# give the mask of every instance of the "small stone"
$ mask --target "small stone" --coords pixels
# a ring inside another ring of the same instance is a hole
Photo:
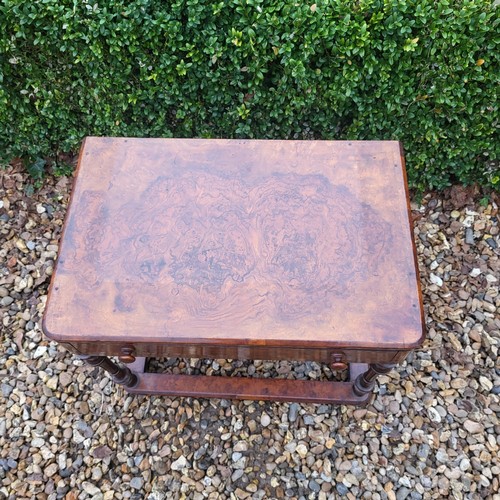
[[[13,297],[7,296],[0,300],[0,305],[4,306],[2,307],[7,307],[11,305],[14,301]]]
[[[240,459],[234,462],[233,463],[233,468],[236,469],[244,469],[246,466],[247,461],[247,457],[243,456]]]
[[[411,491],[411,490],[406,487],[401,487],[397,490],[396,495],[396,499],[399,500],[404,500],[410,495]]]
[[[171,469],[175,471],[179,471],[185,468],[187,464],[187,462],[186,458],[182,455],[180,457],[171,464]]]
[[[447,463],[449,460],[449,458],[446,452],[446,451],[441,448],[437,451],[436,456],[436,460],[442,463]]]
[[[233,448],[233,451],[237,452],[246,451],[248,450],[248,443],[244,441],[239,441],[238,444],[237,442]]]
[[[357,421],[361,420],[366,416],[367,412],[367,410],[363,408],[362,409],[358,409],[354,410],[353,415],[353,416]]]
[[[81,485],[85,492],[92,496],[97,495],[101,493],[100,489],[98,488],[93,484],[87,481],[83,481]]]
[[[470,461],[468,458],[463,458],[465,459],[462,459],[459,466],[461,471],[465,472],[465,471],[469,470],[471,466]]]
[[[452,332],[448,332],[448,337],[450,342],[452,346],[456,351],[461,352],[463,348],[462,344],[460,342],[457,338]]]
[[[29,253],[29,251],[24,241],[20,238],[18,238],[15,242],[16,247],[22,252],[25,253]]]
[[[33,439],[32,438],[31,445],[32,446],[36,448],[40,448],[44,446],[45,446],[45,441],[43,438],[37,437]]]
[[[300,443],[296,448],[295,450],[299,455],[301,458],[305,458],[307,454],[307,448],[304,444]]]
[[[429,417],[431,421],[437,423],[441,423],[442,418],[438,411],[433,407],[429,407],[427,411]]]
[[[486,377],[482,376],[480,376],[479,379],[479,381],[481,385],[483,388],[484,389],[489,392],[492,390],[493,386],[493,384],[491,380]]]
[[[74,378],[72,374],[68,372],[64,371],[60,373],[59,378],[59,384],[64,388],[68,387],[74,380]]]
[[[412,487],[411,482],[409,478],[405,476],[402,476],[399,480],[399,484],[408,488],[410,488]]]
[[[10,384],[3,383],[2,382],[1,387],[2,396],[7,399],[10,396],[14,389]]]
[[[135,489],[138,490],[139,490],[142,488],[144,480],[140,477],[134,477],[130,482],[130,486]]]
[[[469,275],[472,277],[476,277],[480,275],[481,274],[481,270],[478,268],[474,268],[470,271]]]
[[[496,249],[498,245],[497,245],[496,241],[492,238],[488,238],[485,240],[489,246],[493,249]]]
[[[465,234],[465,240],[466,244],[470,245],[474,245],[475,241],[474,237],[474,233],[472,229],[471,228],[467,228]]]
[[[233,483],[237,481],[239,479],[244,475],[244,470],[242,469],[236,469],[231,476],[231,479]]]
[[[417,455],[420,460],[425,462],[429,454],[430,450],[430,447],[426,442],[419,447],[417,451]]]
[[[58,383],[58,377],[56,376],[49,378],[46,383],[47,387],[48,387],[53,390],[57,389]]]
[[[479,423],[466,419],[463,425],[466,430],[470,433],[473,434],[482,433],[483,431],[483,426]]]
[[[288,417],[289,422],[294,422],[297,420],[298,412],[300,408],[299,404],[295,403],[291,403],[289,406]]]
[[[342,483],[337,483],[336,486],[337,491],[342,497],[346,495],[349,491],[349,489]]]
[[[235,498],[236,498],[244,500],[250,496],[250,493],[249,493],[245,491],[240,488],[236,488],[235,492],[234,490]]]
[[[257,484],[253,483],[250,483],[246,488],[246,490],[252,493],[254,493],[256,492],[258,488]]]
[[[7,288],[3,287],[0,287],[0,298],[4,298],[4,297],[8,296],[8,292]]]
[[[46,346],[37,346],[33,354],[33,358],[36,359],[38,359],[45,355],[48,349]]]
[[[344,484],[349,487],[354,485],[355,486],[359,486],[359,482],[357,478],[351,473],[347,473],[344,478],[343,481]]]
[[[95,467],[92,469],[92,473],[91,477],[93,481],[99,482],[102,478],[103,474],[101,468],[99,467]]]
[[[431,283],[438,285],[436,286],[442,287],[443,285],[443,279],[433,273],[430,273],[430,279]]]
[[[271,420],[268,414],[264,412],[263,412],[261,416],[261,418],[260,422],[263,427],[267,427],[270,424]]]
[[[45,475],[50,478],[51,477],[58,471],[58,465],[55,463],[51,463],[53,464],[48,465],[44,470]]]
[[[318,494],[321,488],[319,484],[315,481],[314,480],[310,480],[309,483],[309,488],[314,492]]]
[[[468,383],[467,380],[461,378],[451,379],[450,386],[454,389],[462,389],[466,387],[467,387]]]

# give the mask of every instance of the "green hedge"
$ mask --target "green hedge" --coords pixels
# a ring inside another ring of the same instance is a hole
[[[4,159],[20,156],[34,160],[76,150],[84,135],[348,139],[399,139],[405,144],[410,182],[416,188],[441,188],[456,181],[499,187],[498,152],[498,9],[486,0],[356,0],[320,0],[307,2],[280,0],[188,1],[140,0],[4,0],[0,5],[0,150]]]

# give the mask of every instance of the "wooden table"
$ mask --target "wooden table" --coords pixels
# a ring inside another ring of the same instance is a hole
[[[377,374],[386,373],[424,340],[422,305],[410,218],[404,164],[399,143],[390,141],[370,142],[96,138],[87,138],[82,148],[56,270],[52,280],[42,328],[47,336],[83,357],[91,365],[101,366],[130,392],[207,397],[363,404],[369,400]],[[330,364],[333,370],[350,369],[350,382],[304,381],[143,373],[147,357],[172,357],[309,360]],[[107,356],[116,356],[130,367],[115,363]]]

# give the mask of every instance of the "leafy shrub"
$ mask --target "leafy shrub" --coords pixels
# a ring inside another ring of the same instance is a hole
[[[34,160],[77,149],[84,135],[349,139],[398,139],[405,145],[411,186],[441,188],[454,182],[499,186],[498,153],[498,14],[491,0],[318,0],[314,3],[282,0],[171,0],[41,0],[5,0],[0,5],[0,150],[5,158],[20,156]]]

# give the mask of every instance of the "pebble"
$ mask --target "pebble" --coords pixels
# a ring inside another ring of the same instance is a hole
[[[264,412],[265,413],[262,413],[260,422],[263,427],[267,427],[271,422],[271,420],[268,414]]]
[[[396,499],[399,500],[405,500],[411,494],[411,490],[409,488],[405,487],[401,487],[397,490],[396,495]]]
[[[314,480],[310,480],[308,485],[312,492],[319,493],[321,489],[320,485]]]
[[[8,384],[4,383],[1,384],[1,388],[2,396],[5,398],[9,398],[14,389],[14,387]]]
[[[427,409],[428,413],[428,414],[431,421],[437,423],[441,423],[442,418],[438,411],[435,408],[431,407]]]
[[[483,426],[479,423],[466,419],[463,425],[466,430],[472,434],[476,434],[484,432],[483,431]]]
[[[130,485],[133,489],[140,490],[143,486],[144,482],[143,478],[139,477],[135,477],[130,480]]]
[[[494,238],[488,238],[485,240],[488,245],[493,249],[497,249],[498,247],[498,245]]]
[[[186,458],[182,455],[180,457],[171,464],[171,469],[175,471],[179,471],[183,469],[187,466],[187,462]]]
[[[45,468],[44,472],[47,477],[51,477],[55,475],[58,470],[58,468],[57,464],[53,463],[52,463]]]
[[[4,296],[0,301],[0,305],[4,307],[7,307],[11,305],[14,301],[14,299],[13,298],[9,296]]]
[[[493,383],[490,379],[483,376],[480,376],[479,379],[480,384],[487,392],[491,391],[493,387]]]
[[[295,452],[302,458],[305,458],[308,452],[307,447],[305,444],[300,444],[295,448]]]
[[[344,496],[349,492],[349,489],[342,483],[337,483],[336,485],[336,489],[339,495]]]
[[[94,496],[101,493],[100,489],[93,484],[87,481],[83,481],[81,485],[84,491],[89,494],[89,495]]]
[[[435,284],[440,287],[444,286],[443,285],[443,281],[442,278],[438,276],[433,273],[430,273],[430,279],[431,283]]]

